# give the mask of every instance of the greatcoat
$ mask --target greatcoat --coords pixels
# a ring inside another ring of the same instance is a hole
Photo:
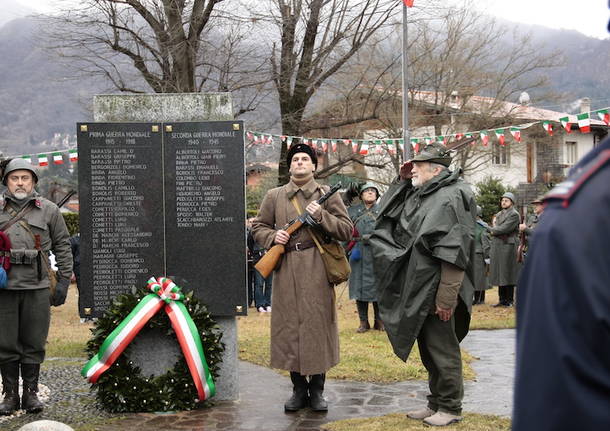
[[[496,222],[494,227],[490,228],[490,232],[492,236],[491,246],[490,267],[490,283],[494,286],[503,286],[516,285],[519,273],[520,264],[517,261],[517,249],[519,244],[518,235],[518,228],[520,221],[519,213],[513,207],[499,211],[495,217]]]
[[[352,253],[350,259],[351,273],[349,279],[349,298],[355,300],[369,302],[377,302],[377,295],[373,265],[373,256],[372,249],[370,245],[370,235],[374,229],[376,219],[379,209],[377,203],[369,209],[362,203],[353,206],[348,209],[349,216],[354,223],[358,233],[358,237],[351,239],[357,241],[354,247],[359,249],[360,259],[354,259],[355,254]]]
[[[317,247],[313,246],[300,251],[292,251],[284,254],[274,276],[274,287],[272,293],[273,311],[271,317],[271,367],[298,372],[304,376],[324,373],[339,362],[339,342],[335,303],[335,292],[332,285],[328,282],[323,261]],[[300,187],[291,181],[285,185],[268,191],[264,198],[259,212],[253,223],[252,232],[255,241],[268,249],[273,246],[276,232],[299,215],[290,200],[295,195],[303,212],[309,202],[319,199],[329,188],[321,186],[313,180]],[[345,241],[350,239],[353,226],[343,202],[338,194],[334,194],[322,205],[320,225],[325,232],[336,240]],[[308,228],[303,227],[291,235],[289,244],[312,241]]]
[[[378,290],[380,315],[395,354],[405,362],[427,316],[435,311],[435,299],[440,280],[442,260],[464,270],[464,279],[458,295],[458,304],[454,312],[456,337],[461,341],[468,331],[473,297],[473,270],[476,203],[470,186],[459,178],[461,171],[444,171],[419,188],[413,188],[410,180],[392,185],[382,198],[376,228],[371,237],[373,247]]]
[[[475,291],[482,291],[492,288],[488,281],[487,270],[487,265],[484,260],[490,258],[490,253],[491,243],[490,236],[487,230],[488,226],[483,220],[477,220],[475,235],[475,250],[474,273],[475,278],[474,287]]]

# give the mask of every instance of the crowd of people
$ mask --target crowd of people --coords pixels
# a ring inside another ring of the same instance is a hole
[[[320,232],[329,241],[341,241],[352,269],[349,279],[349,298],[355,301],[359,322],[356,334],[374,330],[385,331],[396,355],[405,362],[416,341],[423,364],[429,375],[428,405],[406,414],[429,425],[444,426],[461,420],[463,384],[460,342],[467,334],[473,305],[485,303],[485,291],[494,286],[499,287],[499,307],[512,307],[521,264],[517,254],[523,252],[523,239],[531,237],[544,207],[540,199],[533,200],[534,214],[525,222],[515,208],[516,199],[514,193],[506,192],[498,202],[499,210],[490,224],[485,222],[471,187],[461,179],[461,171],[448,169],[453,158],[445,146],[435,143],[426,146],[411,160],[403,164],[399,175],[382,197],[377,184],[367,182],[358,189],[358,202],[347,208],[338,196],[321,206],[316,202],[327,190],[313,179],[318,160],[315,150],[303,143],[290,147],[287,158],[291,176],[288,184],[269,191],[264,198],[257,217],[248,221],[248,248],[253,264],[274,244],[284,244],[285,254],[275,272],[271,329],[271,366],[290,371],[294,391],[283,407],[288,413],[309,407],[318,412],[329,409],[323,394],[326,371],[338,363],[338,333],[335,308],[335,293],[325,274],[325,262],[314,242]],[[254,282],[251,295],[259,312],[265,312],[270,302],[262,299],[262,277],[258,274],[258,282]],[[291,235],[285,231],[285,225],[304,212],[311,216],[309,224]],[[372,326],[369,314],[369,303],[373,310]]]

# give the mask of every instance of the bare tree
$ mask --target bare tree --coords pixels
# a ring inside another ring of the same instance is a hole
[[[544,89],[547,83],[545,71],[562,63],[562,57],[556,52],[544,54],[540,47],[532,45],[528,35],[520,35],[499,25],[491,18],[478,14],[467,2],[462,7],[449,9],[438,6],[428,10],[428,14],[409,23],[409,82],[410,128],[417,131],[426,128],[436,136],[483,129],[492,129],[529,120],[516,118],[514,109],[506,109],[506,101],[515,100],[522,91],[537,91],[540,97],[550,100],[554,95]],[[359,53],[357,64],[352,64],[337,75],[333,86],[334,94],[327,97],[325,107],[318,106],[319,113],[306,118],[304,124],[314,129],[341,124],[353,123],[352,132],[358,138],[368,137],[378,139],[402,136],[402,89],[400,62],[400,29],[397,23],[397,28],[383,39],[362,49]],[[473,170],[490,160],[493,146],[465,145],[463,139],[450,145],[459,147],[456,162],[464,171]],[[383,143],[387,167],[397,174],[401,161],[401,152]],[[513,151],[524,151],[522,146],[513,146]]]
[[[271,52],[269,56],[273,81],[277,91],[281,116],[281,126],[283,135],[299,136],[302,130],[302,122],[308,105],[316,93],[375,33],[388,24],[390,19],[402,3],[395,0],[270,0],[256,5],[256,10],[252,9],[252,15],[266,24],[271,22],[277,30],[277,37],[270,41]],[[283,143],[281,150],[278,182],[283,185],[288,179],[288,167],[285,161],[286,143]]]
[[[90,76],[99,75],[106,79],[118,90],[124,92],[140,93],[152,90],[156,93],[214,91],[238,91],[241,99],[235,115],[256,109],[259,98],[258,93],[264,91],[265,81],[269,82],[268,74],[263,68],[264,61],[250,54],[255,48],[249,39],[250,23],[246,21],[236,22],[237,18],[221,8],[222,0],[82,0],[76,8],[73,2],[63,2],[66,8],[58,15],[46,16],[46,36],[51,42],[50,48],[80,73]],[[256,91],[241,91],[247,88]]]

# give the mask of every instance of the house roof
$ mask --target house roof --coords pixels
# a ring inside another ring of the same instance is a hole
[[[505,101],[499,101],[491,97],[473,95],[468,98],[465,104],[462,97],[453,95],[447,96],[445,93],[429,91],[415,91],[410,94],[416,101],[431,105],[435,105],[436,101],[448,100],[447,106],[457,111],[468,111],[477,114],[486,114],[495,117],[511,117],[519,119],[534,121],[555,121],[559,122],[560,118],[568,117],[570,123],[578,123],[577,116],[571,114]],[[603,121],[591,117],[591,125],[595,125],[606,126]]]

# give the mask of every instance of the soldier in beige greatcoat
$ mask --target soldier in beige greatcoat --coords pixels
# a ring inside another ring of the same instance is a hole
[[[350,240],[353,226],[343,202],[337,193],[320,206],[316,201],[329,189],[318,184],[313,177],[317,164],[316,151],[304,144],[297,144],[290,148],[287,156],[291,177],[288,184],[268,191],[264,198],[258,215],[253,223],[252,232],[255,241],[268,250],[275,244],[283,244],[286,250],[274,275],[274,288],[272,294],[273,311],[271,317],[271,367],[288,370],[294,387],[292,396],[285,404],[285,411],[297,411],[310,405],[313,410],[324,411],[328,408],[323,393],[326,372],[339,362],[339,342],[335,303],[335,293],[327,278],[323,260],[306,226],[289,235],[283,227],[299,215],[291,200],[295,196],[301,209],[309,213],[322,229],[331,237],[340,241]]]

